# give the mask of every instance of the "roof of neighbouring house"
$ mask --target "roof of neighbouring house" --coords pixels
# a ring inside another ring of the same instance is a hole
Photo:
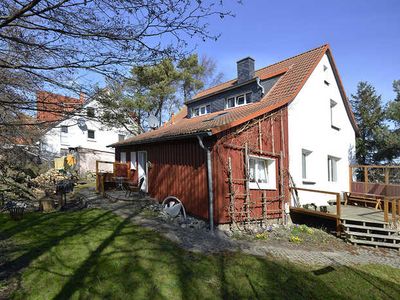
[[[178,120],[172,124],[153,130],[111,145],[111,147],[155,142],[163,140],[170,140],[200,133],[215,134],[241,124],[247,121],[272,111],[289,103],[294,99],[326,52],[331,62],[332,68],[338,81],[339,88],[345,103],[345,107],[354,129],[357,133],[358,129],[336,67],[331,54],[329,45],[324,45],[319,47],[255,71],[255,76],[263,80],[281,75],[274,85],[259,102],[251,103],[247,105],[216,112],[193,118],[184,117]],[[238,80],[234,79],[205,90],[197,94],[192,101],[202,99],[221,92],[227,89],[234,87]]]

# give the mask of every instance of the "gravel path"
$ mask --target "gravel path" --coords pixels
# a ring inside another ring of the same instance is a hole
[[[166,222],[163,219],[147,217],[139,214],[141,210],[151,203],[149,200],[142,200],[129,203],[125,202],[120,202],[111,203],[107,200],[94,195],[84,194],[89,202],[89,207],[95,207],[109,210],[118,215],[124,218],[130,218],[133,223],[156,231],[186,250],[203,253],[214,253],[226,251],[240,251],[247,254],[262,256],[270,256],[302,264],[327,266],[332,265],[344,265],[348,266],[358,264],[381,264],[391,266],[396,268],[400,268],[400,255],[399,251],[387,249],[377,249],[369,247],[354,247],[355,251],[345,251],[332,249],[332,251],[322,251],[299,249],[291,249],[281,246],[272,245],[266,241],[258,241],[236,240],[227,237],[226,234],[217,230],[214,235],[204,229],[186,228],[182,228],[178,225]]]

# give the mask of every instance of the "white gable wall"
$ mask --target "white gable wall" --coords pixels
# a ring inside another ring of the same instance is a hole
[[[289,171],[297,187],[336,192],[349,191],[349,173],[348,168],[351,160],[354,156],[355,138],[355,133],[348,116],[328,58],[326,53],[302,89],[288,108],[289,152]],[[300,197],[300,204],[313,203],[319,206],[328,204],[325,201],[335,197],[305,192],[301,192]],[[328,181],[328,156],[332,156],[340,159],[337,164],[337,182]],[[303,180],[302,165],[302,149],[312,151],[306,159],[307,165],[307,178]],[[336,130],[331,127],[331,100],[337,103],[333,109],[334,113],[334,119],[333,124],[341,130]],[[329,81],[329,86],[325,85],[324,80]],[[325,71],[324,66],[328,67]]]

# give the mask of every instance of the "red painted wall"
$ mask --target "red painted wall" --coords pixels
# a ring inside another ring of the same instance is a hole
[[[226,223],[231,221],[229,213],[229,202],[228,165],[228,157],[231,157],[232,163],[232,175],[233,179],[245,179],[244,158],[244,149],[242,149],[247,141],[249,149],[249,154],[263,157],[276,158],[276,190],[266,190],[267,206],[267,218],[280,218],[283,205],[282,200],[273,201],[273,199],[279,197],[281,186],[280,159],[282,159],[284,172],[283,171],[284,186],[283,186],[285,201],[289,200],[289,187],[287,175],[288,163],[288,134],[287,109],[283,108],[271,117],[260,121],[261,135],[261,146],[263,153],[256,150],[260,149],[259,138],[259,126],[257,122],[254,125],[247,128],[238,134],[236,132],[244,127],[242,125],[224,132],[218,136],[218,141],[215,145],[213,151],[213,159],[214,169],[213,176],[215,180],[214,189],[214,193],[216,200],[215,207],[217,223]],[[252,204],[250,210],[250,215],[252,219],[262,219],[262,191],[258,190],[250,190],[250,197]],[[237,195],[241,194],[243,195],[235,197],[235,207],[237,213],[242,210],[245,198],[245,185],[244,181],[235,181],[234,188]],[[240,215],[236,214],[236,220],[241,221]],[[273,152],[277,154],[276,157],[266,152]],[[282,158],[279,156],[282,150]],[[234,145],[238,147],[230,147]]]
[[[148,170],[148,192],[150,196],[160,201],[170,195],[178,197],[183,203],[188,213],[204,219],[208,219],[208,200],[207,177],[204,150],[200,148],[197,139],[188,139],[159,143],[147,144],[121,148],[116,148],[116,159],[119,160],[119,152],[124,151],[129,153],[132,151],[147,151],[147,159],[151,162],[151,166]],[[137,183],[137,172],[135,172],[134,179]],[[130,162],[130,154],[126,157]]]
[[[280,182],[280,158],[283,162],[284,170],[288,169],[288,141],[287,110],[284,108],[273,114],[272,123],[269,118],[261,121],[262,144],[263,154],[253,153],[251,149],[259,149],[259,127],[257,123],[238,134],[234,133],[240,126],[223,132],[205,141],[206,146],[211,146],[212,151],[214,206],[214,219],[217,224],[231,222],[228,212],[229,205],[227,165],[228,157],[232,157],[233,179],[244,178],[244,152],[227,146],[232,144],[242,148],[245,142],[249,144],[250,154],[276,158],[276,190],[266,190],[268,203],[267,210],[268,218],[277,218],[281,217],[281,212],[271,212],[283,209],[282,200],[272,202],[272,198],[279,196]],[[130,162],[130,151],[147,151],[148,159],[151,163],[148,182],[150,196],[162,201],[168,195],[176,196],[183,202],[188,213],[208,220],[208,196],[206,162],[206,156],[204,151],[199,145],[197,139],[181,140],[124,147],[116,149],[116,160],[119,160],[119,154],[122,150],[127,152],[127,158]],[[251,208],[253,218],[262,218],[261,191],[251,189],[251,200],[256,203]],[[289,186],[286,171],[284,171],[284,188],[285,202],[289,199]],[[237,193],[244,194],[244,184],[235,186]],[[238,210],[243,204],[244,197],[237,199],[236,204]],[[277,154],[284,153],[283,157],[270,155],[264,152],[273,152]],[[137,176],[135,171],[133,178],[137,182]],[[284,139],[281,138],[282,134],[282,127]]]

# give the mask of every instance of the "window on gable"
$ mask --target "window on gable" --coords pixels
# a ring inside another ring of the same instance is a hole
[[[91,118],[95,117],[95,109],[93,107],[89,107],[86,109],[87,113],[87,117],[91,117]]]
[[[328,67],[325,65],[323,65],[323,70],[324,72],[327,71]]]
[[[211,105],[206,105],[202,106],[196,107],[192,109],[192,117],[199,116],[211,113]]]
[[[68,133],[68,126],[61,126],[61,132],[64,133]]]
[[[330,110],[331,128],[332,128],[336,130],[340,130],[340,129],[337,125],[337,103],[335,101],[331,100],[330,101]]]
[[[327,159],[328,165],[328,181],[333,182],[337,182],[337,166],[340,159],[332,156],[328,156],[328,161]]]
[[[310,154],[313,152],[305,149],[302,149],[302,177],[303,179],[307,179],[310,177],[309,170],[310,172],[309,168]]]
[[[253,157],[253,156],[249,158],[249,177],[250,181],[249,184],[250,189],[276,189],[276,178],[275,163],[275,159],[264,158],[258,157]]]
[[[91,139],[95,139],[95,131],[93,130],[88,130],[87,133],[88,138]]]

